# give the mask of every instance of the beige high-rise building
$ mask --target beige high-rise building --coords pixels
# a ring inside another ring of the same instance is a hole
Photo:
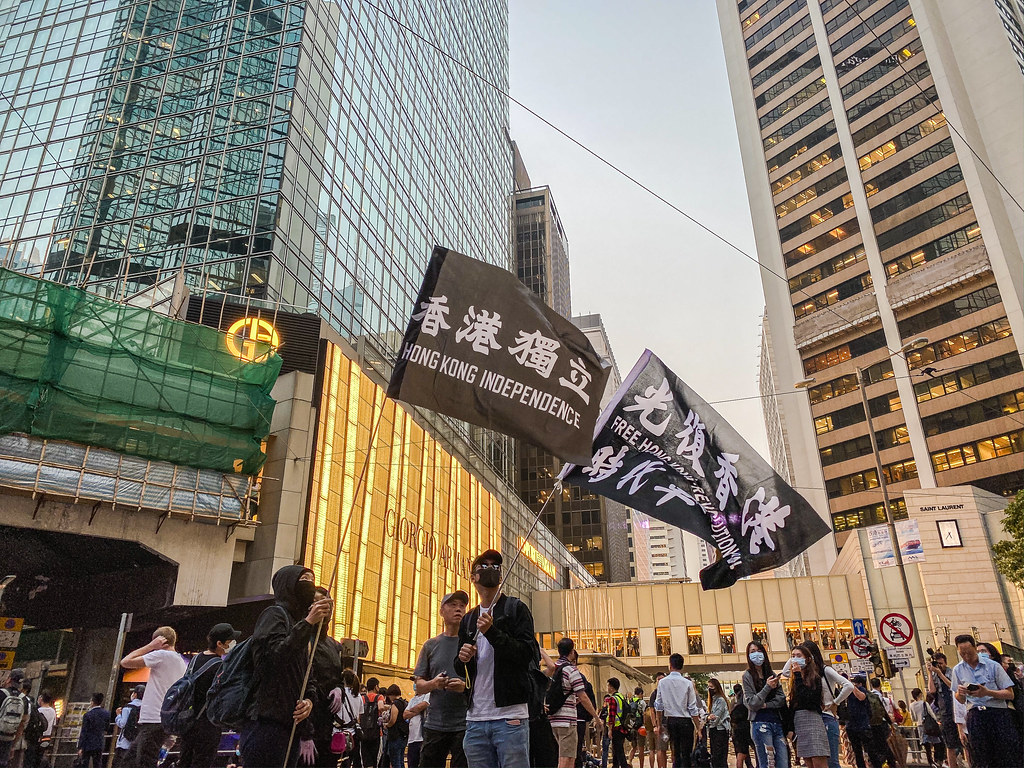
[[[897,517],[906,515],[906,490],[971,485],[1006,496],[1024,484],[1021,365],[1024,208],[1024,79],[1021,68],[1022,10],[1006,0],[716,0],[766,301],[775,391],[788,392],[802,382],[809,396],[787,395],[775,399],[789,450],[793,482],[832,523],[840,547],[853,529],[885,520],[868,425],[873,428]],[[866,381],[867,414],[862,403],[861,380]],[[811,553],[812,572],[823,564]]]

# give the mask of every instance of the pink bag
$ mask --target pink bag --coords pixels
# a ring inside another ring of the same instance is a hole
[[[330,747],[331,754],[342,755],[348,751],[349,743],[349,736],[343,731],[335,731],[332,736]]]

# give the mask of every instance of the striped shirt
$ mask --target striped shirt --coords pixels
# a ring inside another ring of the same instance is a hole
[[[549,722],[552,727],[576,727],[577,721],[577,707],[578,694],[585,692],[585,685],[581,674],[576,667],[566,662],[559,662],[555,674],[560,676],[562,682],[563,690],[567,695],[564,705],[553,714],[549,715]]]

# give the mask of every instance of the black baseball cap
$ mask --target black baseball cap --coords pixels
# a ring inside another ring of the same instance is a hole
[[[219,623],[212,628],[209,633],[209,637],[211,641],[218,641],[226,643],[233,639],[237,641],[241,637],[241,632],[233,628],[231,624],[227,623]]]
[[[473,560],[472,567],[475,570],[479,564],[486,561],[490,561],[499,565],[503,564],[503,559],[501,553],[493,549],[488,549],[480,554]]]
[[[133,690],[135,695],[137,699],[142,699],[145,693],[145,684],[137,684]]]

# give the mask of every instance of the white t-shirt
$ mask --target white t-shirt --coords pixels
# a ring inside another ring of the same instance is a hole
[[[142,701],[139,722],[145,724],[161,722],[160,714],[164,698],[169,687],[182,677],[186,670],[186,664],[182,657],[174,650],[153,650],[142,657],[146,666],[150,669],[150,675]]]
[[[409,719],[409,730],[408,743],[423,742],[423,712],[422,712]],[[430,693],[414,695],[409,701],[407,705],[407,710],[425,702],[429,703]]]
[[[528,704],[524,703],[501,707],[496,706],[494,695],[494,653],[493,648],[482,632],[477,634],[476,646],[477,660],[477,676],[472,701],[467,714],[467,720],[475,722],[516,719],[527,720],[529,716]]]
[[[52,736],[54,726],[57,716],[55,709],[52,707],[46,705],[38,707],[39,713],[46,719],[47,725],[42,735],[46,737]]]
[[[342,703],[342,707],[337,716],[342,721],[347,723],[350,721],[356,724],[363,711],[363,698],[358,694],[353,694],[349,688],[343,686],[342,689],[345,699]],[[354,726],[343,729],[348,733],[354,733]]]

